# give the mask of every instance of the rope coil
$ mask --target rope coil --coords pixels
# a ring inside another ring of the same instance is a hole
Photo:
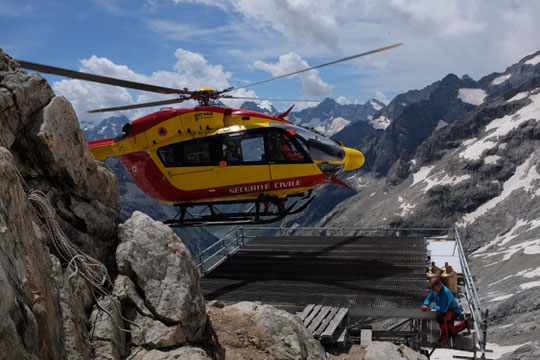
[[[72,271],[68,278],[68,280],[76,275],[80,276],[89,283],[92,290],[92,295],[97,307],[111,318],[116,328],[123,332],[133,333],[133,331],[126,329],[118,323],[113,315],[106,309],[102,306],[98,297],[110,298],[119,313],[122,320],[137,327],[142,333],[143,329],[136,323],[125,318],[113,296],[108,289],[113,285],[107,269],[101,262],[86,254],[71,242],[59,225],[55,218],[56,212],[46,196],[42,191],[31,189],[24,179],[18,168],[14,166],[17,177],[32,206],[35,214],[50,237],[57,253],[67,265],[66,271]],[[5,143],[0,135],[0,145],[9,150]],[[3,160],[7,160],[3,153],[0,156]]]

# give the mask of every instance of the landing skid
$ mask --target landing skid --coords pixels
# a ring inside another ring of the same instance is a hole
[[[198,226],[250,225],[251,224],[266,224],[278,221],[289,215],[296,214],[303,211],[311,202],[314,198],[311,195],[311,190],[306,194],[291,195],[287,198],[301,197],[287,207],[286,204],[286,199],[280,199],[276,197],[266,197],[262,196],[255,200],[245,200],[199,203],[185,203],[175,204],[179,209],[179,213],[174,218],[163,222],[171,227]],[[235,207],[233,211],[229,211],[233,205],[245,205],[253,205],[245,211],[239,210]],[[189,208],[200,208],[200,213],[193,213],[189,212]]]

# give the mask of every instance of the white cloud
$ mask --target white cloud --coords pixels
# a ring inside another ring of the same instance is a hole
[[[385,94],[379,91],[377,91],[375,95],[375,99],[376,99],[386,105],[388,105],[390,102],[388,98],[387,98]]]
[[[275,77],[288,73],[304,69],[310,67],[308,63],[295,53],[291,52],[290,53],[280,56],[278,62],[274,64],[261,61],[255,61],[253,65],[256,68],[269,72]],[[301,80],[304,94],[309,97],[315,97],[330,96],[333,86],[326,83],[319,77],[319,72],[316,70],[310,70],[310,71],[291,76],[292,77],[299,77]]]
[[[427,36],[434,35],[456,37],[483,31],[487,24],[478,18],[480,8],[476,6],[474,2],[464,1],[432,0],[391,0],[388,4],[389,9],[393,12],[395,18],[407,23],[412,28]]]
[[[255,6],[252,0],[237,0],[231,2],[235,9],[243,15],[248,21],[252,21],[261,26],[272,28],[288,37],[307,38],[324,43],[331,48],[335,48],[337,43],[339,26],[337,20],[338,9],[342,9],[342,5],[338,3],[322,0],[273,0],[259,1]]]
[[[223,71],[222,66],[208,64],[204,57],[200,54],[177,48],[175,55],[178,61],[173,65],[174,71],[157,71],[149,75],[139,74],[130,69],[125,65],[119,65],[106,58],[100,58],[94,55],[87,59],[81,60],[80,71],[122,79],[180,89],[186,87],[193,90],[203,87],[211,87],[217,89],[223,89],[230,86],[228,81],[232,73]],[[57,94],[63,95],[73,103],[80,120],[97,122],[106,117],[106,114],[87,114],[88,110],[162,100],[175,97],[175,95],[166,95],[149,92],[141,92],[129,91],[124,88],[76,80],[64,80],[53,83],[53,88]],[[132,120],[156,110],[156,108],[147,108],[114,113],[119,114],[123,113]],[[242,89],[231,94],[239,96],[246,96],[257,97],[253,90],[247,91]],[[226,100],[225,103],[231,106],[238,106],[244,101],[240,100]],[[185,107],[194,106],[196,102],[190,101],[177,105]]]
[[[351,100],[350,102],[346,97],[342,96],[341,96],[335,101],[339,104],[342,105],[346,105],[351,104]]]

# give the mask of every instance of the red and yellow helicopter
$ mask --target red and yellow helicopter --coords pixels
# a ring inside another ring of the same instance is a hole
[[[193,91],[149,85],[18,60],[21,67],[42,72],[117,86],[166,94],[178,94],[179,98],[148,103],[93,110],[89,112],[105,112],[179,103],[195,99],[200,105],[194,108],[165,108],[124,125],[121,136],[89,142],[90,149],[98,161],[115,155],[135,179],[136,184],[146,193],[157,200],[180,207],[179,215],[165,222],[171,226],[245,224],[261,224],[279,220],[288,215],[303,211],[312,200],[311,190],[320,184],[332,182],[347,186],[336,177],[342,172],[359,168],[364,162],[363,154],[310,129],[296,126],[285,119],[292,107],[282,114],[272,116],[257,112],[214,105],[213,101],[223,98],[252,99],[225,94],[233,90],[248,87],[399,46],[396,44],[247,85],[217,91],[211,88],[203,88]],[[188,208],[203,206],[204,210],[197,214],[189,213]],[[232,204],[252,204],[250,208],[223,206]],[[288,198],[301,198],[288,205]]]

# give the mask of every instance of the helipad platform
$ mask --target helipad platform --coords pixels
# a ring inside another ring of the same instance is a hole
[[[243,301],[260,301],[267,304],[286,306],[301,306],[307,304],[315,304],[345,307],[358,314],[364,309],[397,317],[399,312],[410,310],[420,314],[419,309],[428,292],[425,274],[426,264],[426,246],[424,237],[319,236],[303,236],[273,237],[259,236],[240,248],[224,262],[201,279],[201,290],[206,300],[218,300],[228,303]]]

